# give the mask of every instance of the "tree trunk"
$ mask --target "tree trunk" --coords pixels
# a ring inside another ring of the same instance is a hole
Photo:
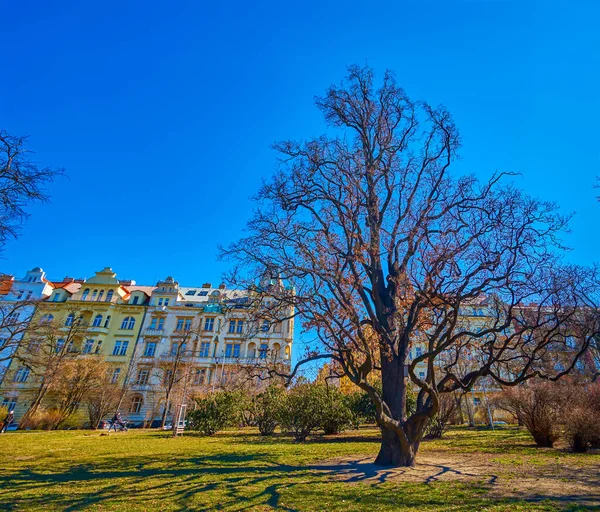
[[[418,447],[418,443],[403,447],[396,432],[388,428],[382,427],[382,440],[379,453],[375,461],[375,465],[388,466],[414,466]]]
[[[382,355],[382,378],[383,400],[388,406],[392,417],[396,420],[404,422],[406,418],[406,382],[404,376],[404,366],[402,358],[394,358],[390,360],[387,356]],[[418,448],[419,442],[413,442],[412,438],[415,433],[410,432],[408,445],[402,443],[396,431],[381,425],[382,439],[379,453],[375,461],[375,465],[390,466],[413,466]]]

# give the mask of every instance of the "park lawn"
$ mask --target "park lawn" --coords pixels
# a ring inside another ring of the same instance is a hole
[[[282,435],[264,439],[251,429],[225,432],[209,437],[189,434],[175,440],[168,433],[143,430],[109,434],[87,431],[10,433],[0,436],[0,510],[141,510],[156,511],[179,510],[311,510],[343,511],[366,510],[451,510],[459,511],[568,510],[600,509],[600,454],[572,455],[561,449],[536,449],[524,430],[508,427],[492,432],[486,429],[461,428],[452,429],[443,439],[423,442],[415,469],[381,469],[370,464],[378,449],[377,429],[350,431],[340,436],[315,436],[306,443],[297,443]]]

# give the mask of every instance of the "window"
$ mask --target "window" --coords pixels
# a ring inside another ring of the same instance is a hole
[[[185,322],[184,327],[184,331],[190,331],[191,329],[192,323],[192,319],[186,319]]]
[[[136,384],[140,385],[144,385],[148,384],[149,374],[150,373],[148,369],[140,369],[137,376]]]
[[[90,300],[95,301],[97,296],[98,290],[94,290],[92,294],[92,299]]]
[[[86,301],[89,295],[90,291],[90,289],[85,289],[82,295],[82,300],[85,301]]]
[[[115,383],[118,381],[119,375],[121,371],[121,368],[117,367],[115,368],[114,369],[111,378],[111,383]]]
[[[101,314],[99,314],[94,318],[92,326],[95,327],[100,327],[102,323],[103,317]]]
[[[424,379],[425,377],[425,373],[426,372],[422,371],[417,375],[419,375],[419,379]]]
[[[164,306],[168,306],[169,302],[169,298],[165,298],[164,301]]]
[[[201,291],[197,294],[200,296],[207,296],[208,294],[208,292],[206,291]]]
[[[94,341],[93,339],[87,339],[84,344],[82,351],[83,354],[88,354],[92,352]]]
[[[102,301],[104,293],[104,290],[102,290],[99,292],[98,299],[96,300],[101,301]]]
[[[273,324],[273,332],[276,333],[281,333],[282,331],[282,326],[281,322],[277,322]]]
[[[61,296],[59,292],[55,293],[52,299],[52,300],[56,302],[59,301]]]
[[[130,341],[116,341],[115,344],[112,355],[118,356],[122,356],[126,355],[127,350],[129,342]]]
[[[261,330],[264,332],[268,332],[270,328],[270,323],[268,320],[264,320],[262,323],[262,325]]]
[[[132,305],[133,303],[134,305],[138,304],[139,299],[139,295],[138,297],[137,295],[133,297]]]
[[[243,320],[231,320],[229,324],[229,333],[239,333],[239,334],[243,333]]]
[[[481,404],[481,399],[478,397],[474,397],[473,400],[474,405],[477,406]]]
[[[268,344],[266,343],[261,343],[259,351],[259,358],[264,359],[267,357],[268,348]]]
[[[40,350],[41,346],[41,341],[37,340],[31,340],[28,345],[28,349],[29,353],[34,354],[38,354]]]
[[[195,372],[193,381],[194,385],[200,385],[205,384],[206,380],[206,369],[197,369]]]
[[[113,290],[109,290],[107,293],[106,297],[106,301],[109,302],[111,302],[112,298],[113,298],[114,292]]]
[[[163,330],[164,322],[164,317],[157,317],[155,316],[151,318],[151,320],[150,329],[154,329]]]
[[[101,350],[102,344],[103,343],[102,340],[99,340],[97,343],[95,351],[96,354],[99,354]]]
[[[227,345],[226,343],[225,357],[230,357],[239,358],[240,356],[240,349],[241,345],[238,343],[228,343]]]
[[[423,355],[423,348],[419,346],[417,347],[416,348],[416,356],[417,358]]]
[[[204,330],[207,331],[213,331],[214,329],[214,320],[216,320],[212,317],[210,317],[205,319]]]
[[[48,324],[52,322],[54,318],[52,314],[44,314],[40,319],[40,324]]]
[[[134,328],[135,322],[135,318],[133,317],[128,317],[124,318],[121,325],[121,329],[127,330],[131,330]]]
[[[192,296],[196,294],[196,290],[190,290],[188,291],[187,291],[185,295],[188,296]]]
[[[132,398],[132,399],[129,411],[131,413],[136,414],[140,412],[143,404],[143,400],[142,396],[138,395],[137,395]]]
[[[65,340],[63,339],[58,339],[56,345],[56,353],[60,353],[62,350],[65,344]]]
[[[6,408],[9,411],[14,411],[15,408],[17,403],[17,399],[13,397],[9,398],[9,396],[2,401],[2,407]]]
[[[144,354],[142,354],[146,357],[152,357],[155,355],[157,343],[155,342],[147,342],[145,348]]]
[[[199,353],[199,357],[209,357],[210,351],[210,342],[201,342],[200,347]]]
[[[178,317],[177,322],[176,330],[180,331],[183,330],[184,320],[183,318],[179,318]]]
[[[104,323],[104,328],[108,328],[110,323],[111,317],[109,314],[106,318],[106,319]]]
[[[65,326],[70,326],[73,324],[74,318],[74,314],[72,313],[68,315],[65,322]]]
[[[15,382],[23,383],[27,381],[30,372],[29,368],[24,367],[20,367],[15,373],[13,380]]]

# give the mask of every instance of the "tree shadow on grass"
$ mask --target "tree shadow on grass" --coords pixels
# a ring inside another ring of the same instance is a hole
[[[449,486],[461,492],[466,505],[475,509],[489,499],[484,495],[497,481],[493,474],[483,481],[463,482],[443,481],[450,474],[478,479],[481,475],[470,474],[449,464],[422,464],[429,467],[430,476],[420,482],[402,480],[402,475],[411,472],[411,468],[382,468],[364,460],[304,465],[282,464],[269,452],[249,454],[229,453],[172,459],[151,456],[103,457],[94,463],[71,466],[59,463],[44,470],[24,469],[16,472],[0,474],[0,509],[7,510],[37,509],[75,511],[102,506],[128,510],[132,509],[159,510],[169,507],[178,510],[249,510],[267,508],[286,510],[323,508],[323,499],[338,495],[349,502],[362,507],[394,506],[401,496],[403,508],[411,505],[417,508],[447,504],[448,494],[438,492],[439,486]],[[507,504],[525,501],[529,498],[525,495],[501,500]],[[544,499],[536,495],[532,499]]]

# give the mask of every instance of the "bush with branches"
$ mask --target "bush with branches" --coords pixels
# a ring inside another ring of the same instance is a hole
[[[499,407],[511,413],[518,419],[519,423],[526,427],[539,447],[552,447],[559,438],[561,433],[560,431],[561,403],[564,399],[561,387],[552,382],[544,381],[531,381],[519,386],[505,388],[498,400]]]
[[[234,424],[239,417],[238,397],[236,393],[225,391],[221,391],[210,394],[203,398],[196,398],[196,408],[187,415],[189,429],[199,431],[206,435],[212,435],[226,427]]]
[[[258,428],[261,435],[265,436],[273,434],[276,428],[280,423],[281,417],[282,406],[285,400],[285,390],[281,386],[271,385],[264,391],[254,396],[250,401],[251,412],[254,422]]]
[[[341,392],[338,387],[326,386],[318,386],[320,392],[324,393],[323,403],[323,407],[321,411],[321,422],[320,426],[326,435],[334,435],[340,433],[352,424],[353,416],[348,397]]]
[[[301,383],[290,388],[285,397],[281,412],[281,421],[282,429],[291,433],[296,441],[305,441],[310,434],[321,426],[322,422],[322,410],[326,407],[325,400],[325,395],[321,387],[317,385],[308,383]]]

